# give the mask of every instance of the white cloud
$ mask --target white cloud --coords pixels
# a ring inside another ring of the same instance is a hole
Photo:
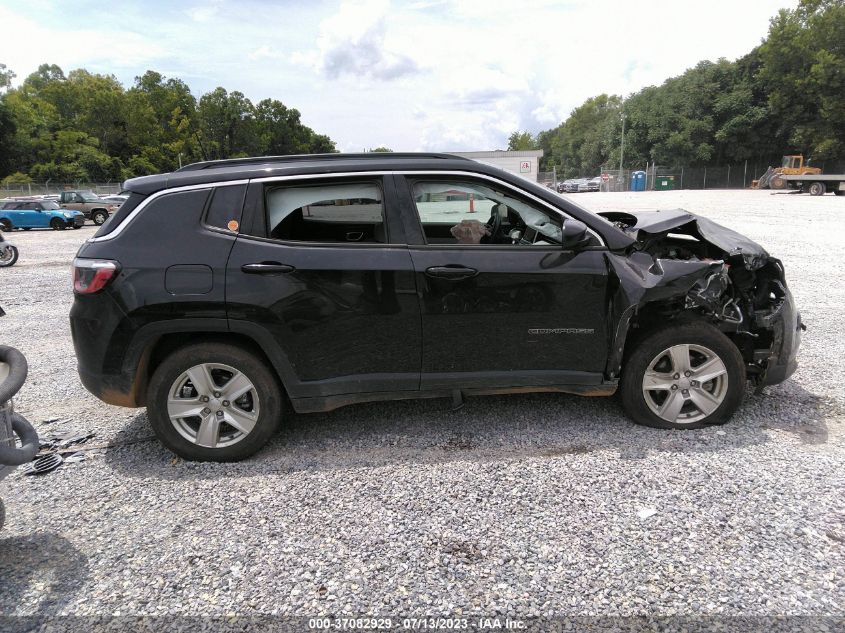
[[[330,79],[335,79],[344,76],[368,78],[387,81],[418,73],[421,69],[413,57],[391,45],[387,37],[389,3],[385,0],[373,0],[368,2],[344,2],[337,12],[321,22],[316,51],[301,52],[296,55],[295,59],[313,67]]]
[[[194,22],[205,23],[209,22],[219,14],[219,7],[215,3],[210,5],[200,5],[187,9],[185,12]]]
[[[2,24],[3,62],[17,73],[18,84],[43,63],[57,63],[66,71],[78,67],[84,67],[92,71],[110,74],[125,69],[144,69],[167,56],[168,52],[162,44],[132,31],[111,29],[74,29],[72,40],[63,34],[0,5],[0,24]],[[94,46],[77,44],[95,42]]]
[[[255,49],[249,53],[248,57],[250,61],[259,61],[269,59],[277,59],[284,56],[281,52],[270,46],[265,44]]]

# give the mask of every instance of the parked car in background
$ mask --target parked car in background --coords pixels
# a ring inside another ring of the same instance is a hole
[[[288,404],[301,413],[323,411],[358,402],[398,398],[449,397],[459,403],[464,395],[548,391],[607,397],[621,389],[623,407],[635,422],[660,428],[691,429],[725,423],[743,400],[748,379],[760,386],[782,382],[794,372],[802,325],[779,262],[753,241],[706,218],[682,211],[594,214],[539,185],[482,163],[445,154],[370,153],[233,159],[188,165],[176,172],[126,181],[132,196],[116,215],[80,248],[74,261],[74,301],[69,320],[83,385],[108,404],[147,408],[149,423],[166,446],[187,459],[227,461],[245,458],[261,448],[285,420]]]
[[[5,231],[10,231],[18,228],[26,230],[34,228],[51,228],[55,230],[61,230],[67,228],[73,228],[77,229],[84,225],[85,219],[81,212],[68,209],[63,209],[54,201],[34,200],[20,200],[6,201],[0,210],[0,227]]]
[[[576,193],[580,191],[580,187],[582,183],[586,181],[586,179],[581,178],[577,179],[571,179],[564,182],[564,193]]]
[[[601,187],[602,180],[600,175],[596,177],[592,178],[587,182],[588,187],[588,191],[595,192],[599,191]]]
[[[89,190],[71,190],[61,192],[59,199],[59,203],[62,208],[77,210],[85,216],[85,219],[90,219],[97,225],[103,225],[111,213],[117,210],[120,206],[120,204],[105,201]]]
[[[107,202],[119,205],[123,204],[129,197],[126,195],[115,194],[113,195],[101,196],[101,199]]]

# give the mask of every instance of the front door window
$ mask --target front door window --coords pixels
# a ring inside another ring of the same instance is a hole
[[[413,184],[413,197],[427,244],[457,244],[466,245],[487,244],[523,246],[550,246],[561,244],[562,220],[521,200],[508,193],[477,183],[455,181],[420,181]]]

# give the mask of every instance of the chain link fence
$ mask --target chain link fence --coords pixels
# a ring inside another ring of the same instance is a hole
[[[105,183],[77,182],[72,183],[44,182],[17,183],[3,181],[0,185],[0,199],[14,197],[56,195],[66,190],[89,190],[98,195],[112,195],[120,192],[122,183],[117,182]]]
[[[748,160],[742,163],[719,166],[698,167],[649,165],[638,169],[620,169],[603,166],[598,174],[583,174],[584,179],[602,175],[601,191],[663,190],[684,189],[694,190],[713,189],[746,189],[768,169],[769,163]],[[566,179],[556,170],[539,172],[538,177],[539,184],[554,188]],[[814,162],[811,166],[822,168],[822,173],[835,174],[845,173],[845,161]],[[638,177],[632,179],[632,174],[638,173]],[[637,188],[641,181],[641,188]]]

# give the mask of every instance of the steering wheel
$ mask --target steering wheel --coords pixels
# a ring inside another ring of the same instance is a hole
[[[490,232],[490,236],[485,236],[481,241],[489,242],[493,242],[500,231],[502,221],[501,214],[499,211],[499,205],[497,204],[492,207],[491,217],[485,225]]]

